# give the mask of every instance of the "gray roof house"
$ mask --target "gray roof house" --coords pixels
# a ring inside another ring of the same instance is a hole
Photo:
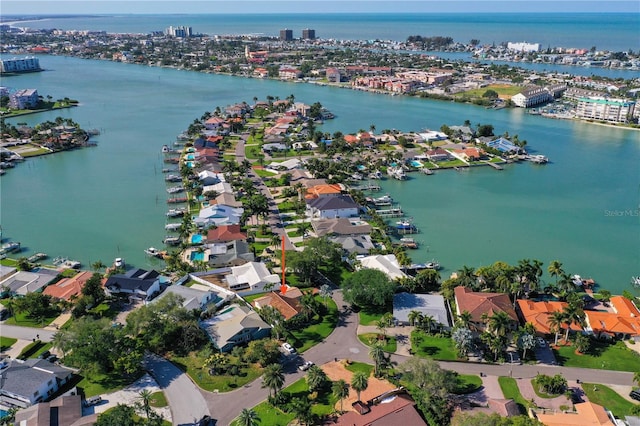
[[[238,266],[248,262],[254,261],[255,257],[248,244],[246,241],[237,240],[229,242],[209,244],[205,246],[209,248],[210,252],[208,260],[208,266],[216,268],[227,266]]]
[[[348,253],[353,253],[365,255],[369,254],[371,249],[375,248],[375,247],[369,235],[356,235],[352,236],[336,236],[328,237],[331,241],[341,245],[344,251]]]
[[[39,291],[51,282],[58,276],[59,272],[55,270],[44,268],[40,268],[37,272],[20,271],[12,275],[0,282],[0,288],[3,288],[10,293],[16,295],[25,295],[28,293]]]
[[[123,274],[116,274],[109,277],[104,285],[108,295],[129,295],[129,297],[143,300],[148,302],[161,292],[161,284],[167,284],[170,282],[169,278],[163,276],[155,270],[147,271],[143,269],[132,269]]]
[[[71,426],[90,425],[94,424],[97,418],[97,414],[89,415],[82,418],[82,403],[80,395],[65,395],[48,402],[42,402],[19,411],[15,417],[15,424],[29,426],[41,426],[60,425]]]
[[[38,359],[29,359],[25,361],[15,360],[11,360],[8,365],[1,371],[0,390],[0,401],[10,405],[15,405],[24,408],[47,399],[53,394],[72,377],[73,371],[69,369],[54,364],[46,360]]]
[[[360,206],[356,203],[350,195],[341,194],[332,196],[314,198],[310,199],[306,199],[308,215],[312,218],[330,219],[337,218],[345,218],[358,216]]]
[[[200,323],[202,328],[206,331],[213,343],[223,352],[229,352],[237,345],[269,336],[271,327],[265,322],[260,317],[255,311],[246,306],[242,306],[237,304],[232,304],[219,314],[210,319],[205,320]]]
[[[423,316],[432,316],[436,323],[440,324],[443,328],[447,329],[451,327],[450,319],[443,295],[434,294],[413,294],[404,292],[395,294],[393,300],[393,317],[398,323],[409,324],[409,315],[411,311],[419,311]]]
[[[195,284],[190,287],[179,285],[171,285],[163,292],[161,296],[154,300],[154,302],[160,300],[170,294],[175,294],[179,296],[183,299],[182,305],[185,309],[190,310],[198,309],[202,310],[206,310],[207,306],[212,303],[216,304],[224,302],[224,299],[211,289],[205,286],[199,284]]]
[[[338,218],[334,219],[323,219],[310,221],[316,235],[320,237],[326,235],[359,235],[370,234],[372,229],[371,225],[363,221],[344,218]]]

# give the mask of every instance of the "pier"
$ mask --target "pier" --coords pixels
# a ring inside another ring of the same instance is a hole
[[[486,164],[492,167],[497,170],[504,170],[504,168],[496,163],[486,162]]]
[[[356,186],[356,189],[363,191],[372,191],[376,192],[381,190],[381,188],[379,185],[371,184],[365,184],[367,185],[360,186]]]
[[[377,210],[376,211],[377,214],[382,217],[402,217],[404,214],[401,208],[397,207],[398,208],[394,208]]]

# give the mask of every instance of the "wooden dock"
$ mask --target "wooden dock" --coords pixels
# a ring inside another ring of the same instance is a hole
[[[486,162],[486,164],[492,167],[497,170],[504,170],[504,168],[498,164],[489,162]]]
[[[400,217],[404,216],[402,209],[399,207],[395,208],[387,209],[376,210],[376,212],[379,216],[384,217]]]

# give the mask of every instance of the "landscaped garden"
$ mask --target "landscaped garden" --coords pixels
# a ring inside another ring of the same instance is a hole
[[[327,311],[322,317],[315,315],[308,326],[300,330],[294,330],[291,332],[292,336],[291,342],[299,352],[303,352],[314,346],[330,335],[337,325],[338,317],[338,311],[336,303],[331,299],[327,299]],[[324,300],[317,296],[319,303],[324,303]]]
[[[395,353],[397,349],[397,342],[395,336],[384,336],[378,333],[366,333],[358,335],[358,339],[364,344],[368,346],[371,346],[373,342],[378,341],[384,344],[382,347],[385,352]],[[379,338],[382,336],[384,338]]]
[[[527,407],[532,406],[531,402],[526,400],[521,394],[515,379],[508,377],[499,377],[498,381],[503,394],[506,399],[513,399],[518,406],[522,414],[526,413]]]
[[[560,346],[553,349],[554,354],[560,365],[571,367],[576,367],[598,369],[636,372],[640,371],[640,355],[626,347],[625,342],[620,342],[611,343],[604,341],[592,339],[588,350],[583,354],[577,354],[574,346]]]

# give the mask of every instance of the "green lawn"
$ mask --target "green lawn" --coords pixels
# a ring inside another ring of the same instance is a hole
[[[475,375],[470,375],[458,374],[456,386],[453,393],[458,394],[468,394],[476,391],[482,387],[482,380],[479,376]]]
[[[4,351],[8,350],[11,346],[17,342],[17,339],[3,336],[0,336],[0,351]]]
[[[492,90],[501,95],[513,96],[519,93],[523,90],[521,86],[501,85],[491,85],[484,87],[470,90],[457,94],[460,96],[477,97],[481,97],[488,90]]]
[[[27,313],[22,312],[13,316],[5,321],[5,324],[36,328],[41,328],[46,326],[59,316],[59,312],[41,319],[43,320],[41,321],[33,318],[29,318]]]
[[[338,311],[337,306],[332,299],[327,299],[327,305],[328,311],[325,315],[322,321],[316,324],[312,324],[301,330],[293,331],[292,334],[291,344],[296,348],[298,352],[303,352],[314,346],[330,335],[336,326],[338,318]],[[321,303],[325,302],[320,296],[316,296]]]
[[[432,335],[427,335],[426,333],[415,330],[411,334],[411,343],[413,353],[419,356],[432,358],[438,360],[456,360],[458,359],[453,341],[450,337],[439,337]]]
[[[376,325],[377,320],[380,320],[383,315],[391,312],[391,308],[388,309],[373,311],[365,309],[361,309],[358,314],[359,314],[359,321],[360,325]]]
[[[623,418],[628,415],[631,415],[632,408],[637,405],[625,399],[609,387],[600,384],[584,383],[583,382],[582,387],[589,401],[603,406],[614,414],[617,418]]]
[[[209,374],[208,370],[204,365],[205,358],[198,352],[193,352],[186,356],[181,356],[173,355],[170,359],[177,367],[186,372],[189,376],[198,386],[207,391],[213,391],[217,389],[220,392],[227,392],[238,388],[258,378],[262,373],[262,369],[256,364],[243,365],[240,369],[240,374],[236,376],[226,374],[213,376]],[[237,357],[229,356],[232,364],[237,363]]]
[[[395,353],[397,349],[397,344],[395,336],[387,336],[385,345],[382,347],[385,352]],[[366,333],[364,334],[359,334],[358,337],[361,342],[367,346],[371,346],[371,342],[378,338],[378,333]]]
[[[159,407],[157,408],[169,406],[168,405],[168,403],[164,394],[162,391],[157,391],[152,394],[151,397],[149,404],[153,407]]]
[[[517,404],[519,408],[521,413],[525,413],[527,407],[531,405],[531,402],[524,399],[524,398],[521,394],[515,379],[508,377],[499,377],[498,381],[505,398],[508,399],[513,399]]]
[[[143,375],[142,371],[139,375],[127,377],[123,377],[118,375],[110,375],[95,373],[86,376],[80,375],[81,379],[77,385],[77,387],[83,390],[85,397],[89,397],[106,393],[110,393],[124,388],[139,379]]]
[[[353,362],[345,366],[345,368],[349,371],[350,371],[354,373],[359,372],[363,372],[369,376],[370,376],[374,369],[374,365],[358,362]]]
[[[592,340],[590,349],[587,353],[580,355],[576,354],[574,346],[563,346],[553,349],[556,358],[561,365],[571,367],[577,367],[597,369],[636,372],[640,372],[640,355],[626,347],[623,342],[618,342],[611,344],[607,342]]]
[[[458,167],[463,166],[461,167],[467,166],[467,164],[461,160],[457,159],[453,159],[455,160],[444,161],[438,162],[439,169],[440,168],[449,168]]]
[[[37,341],[31,343],[25,347],[23,349],[20,353],[17,358],[19,359],[36,358],[42,353],[46,351],[51,349],[52,344],[48,342],[43,342],[39,340],[35,340]]]
[[[276,173],[262,169],[254,169],[254,173],[259,176],[262,177],[271,177],[275,176]]]

